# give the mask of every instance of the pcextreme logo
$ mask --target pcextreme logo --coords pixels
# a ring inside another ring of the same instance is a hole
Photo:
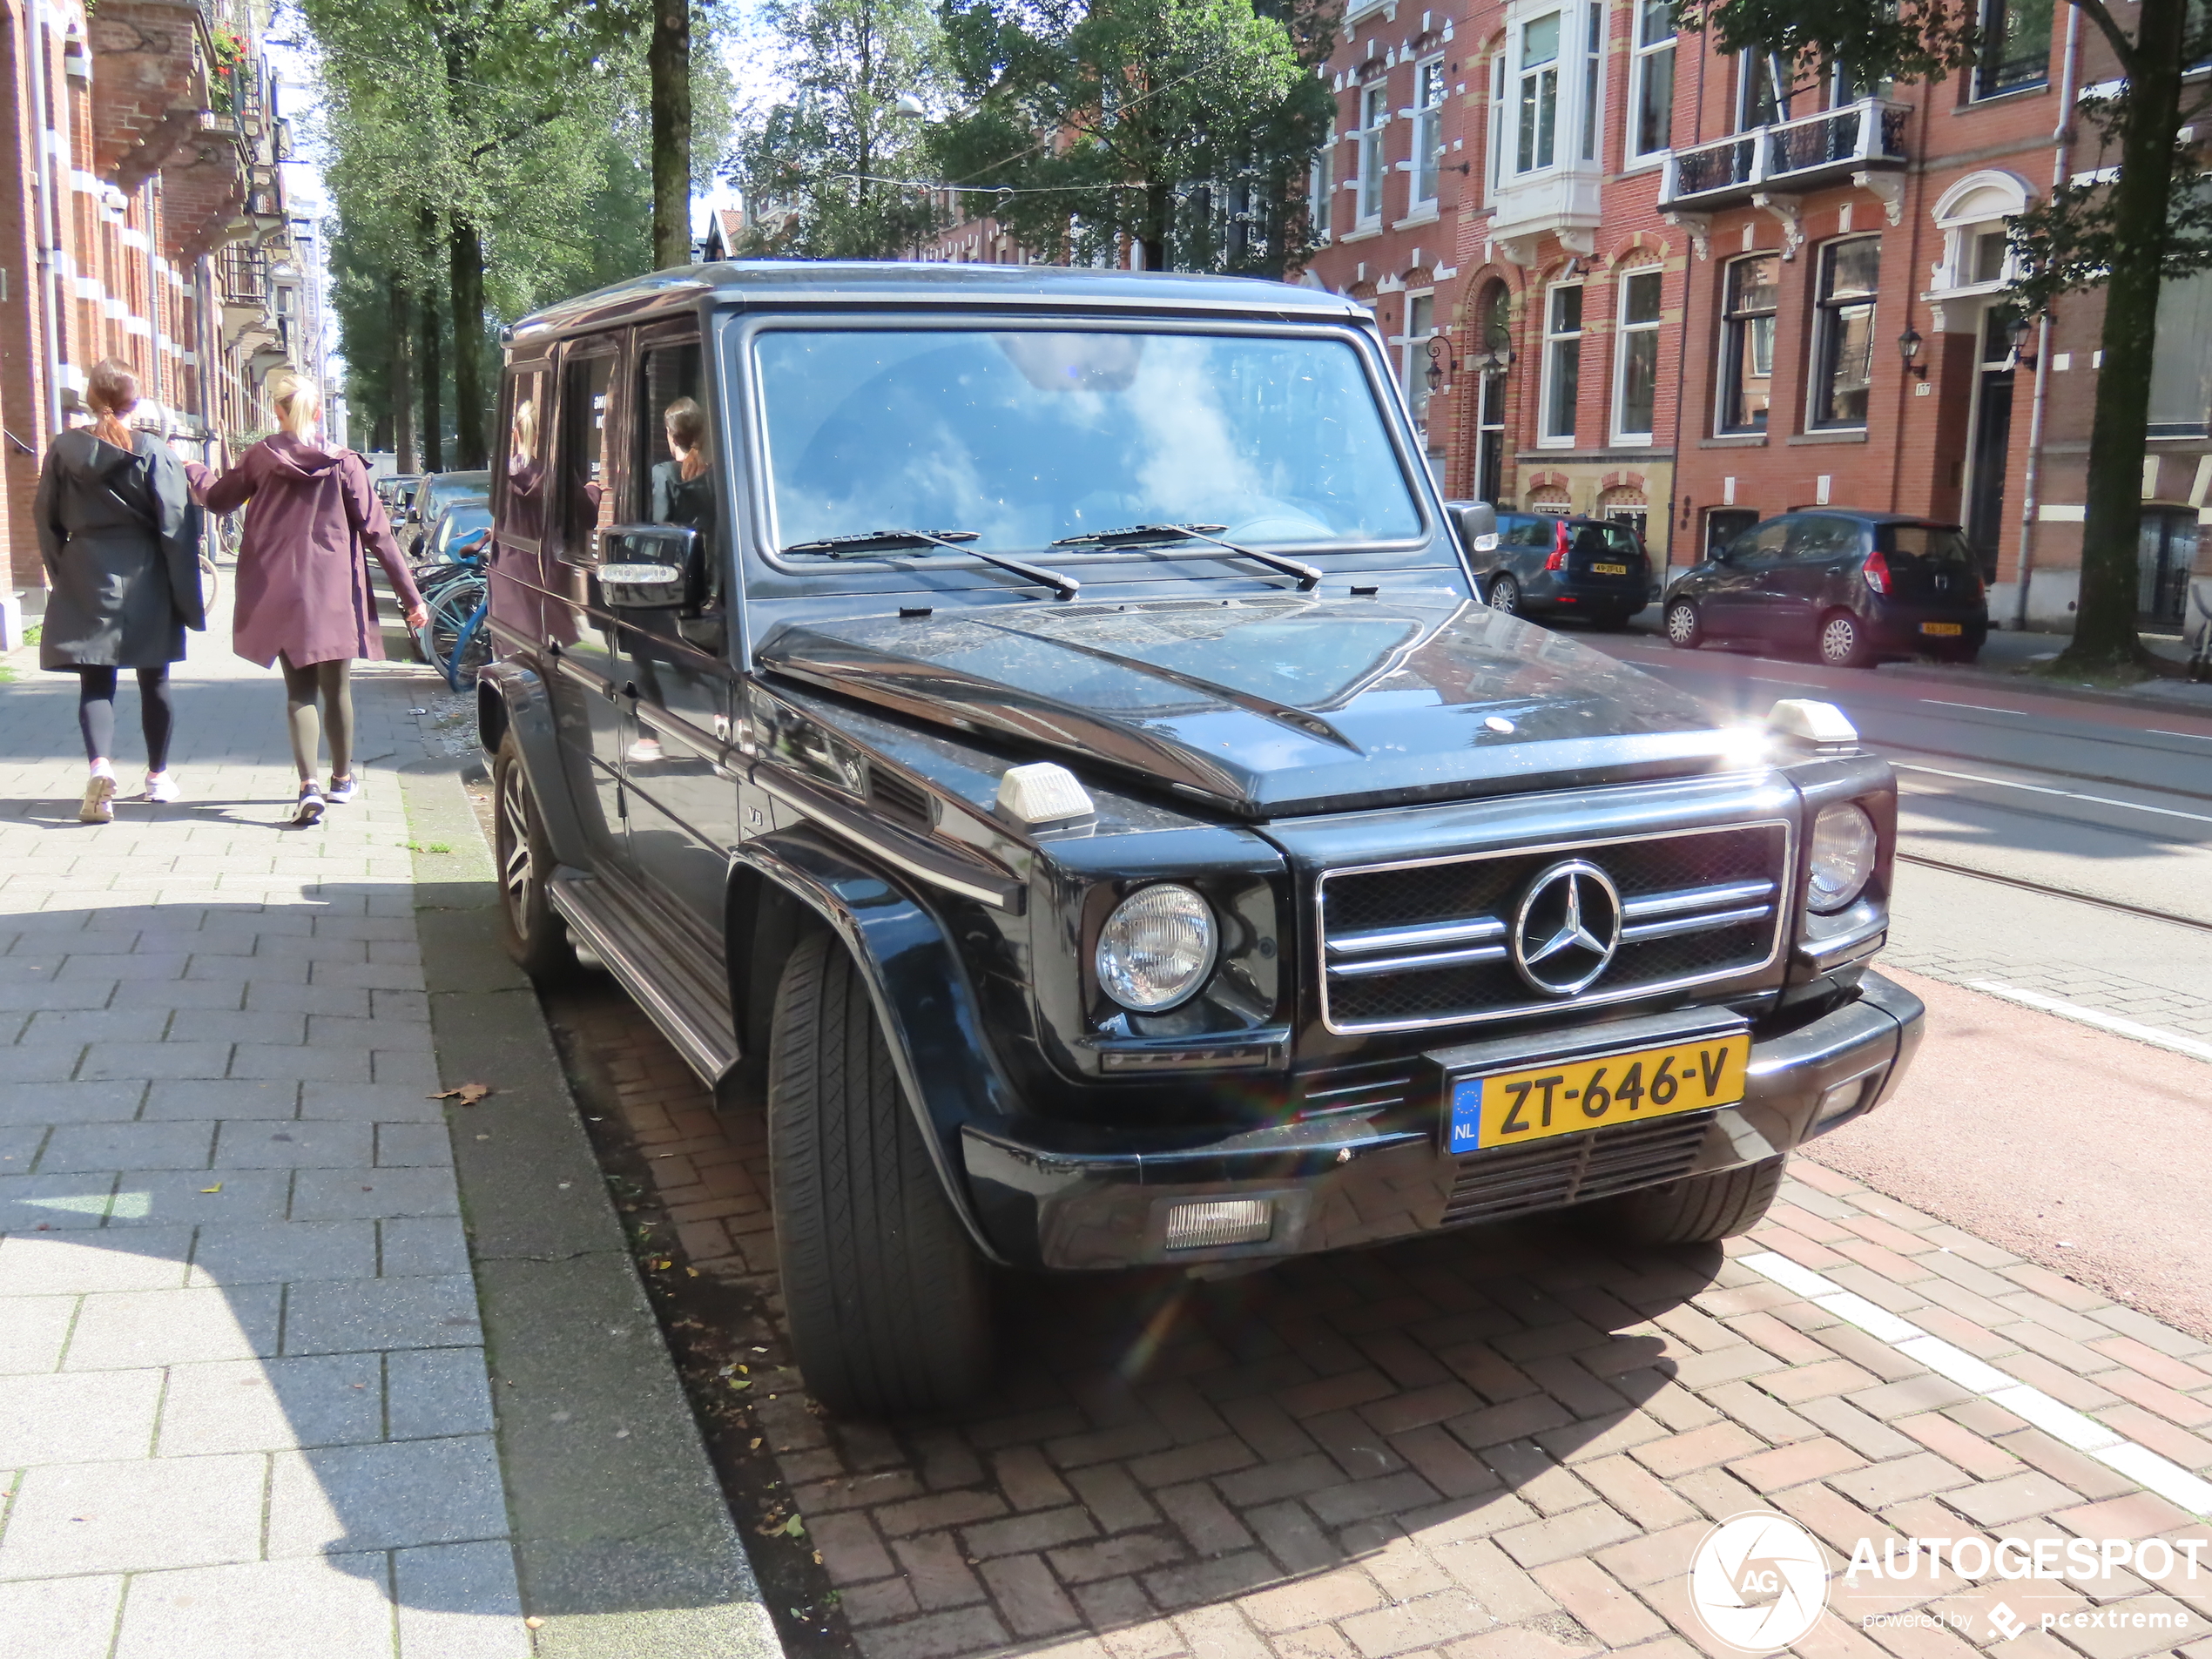
[[[1770,1654],[1792,1645],[1811,1630],[1827,1606],[1828,1575],[1820,1546],[1806,1529],[1784,1514],[1753,1510],[1732,1516],[1716,1524],[1698,1545],[1689,1568],[1689,1592],[1692,1610],[1708,1632],[1720,1643],[1748,1654]]]

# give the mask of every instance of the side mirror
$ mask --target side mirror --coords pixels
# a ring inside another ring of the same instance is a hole
[[[613,609],[679,610],[685,616],[698,616],[707,588],[705,544],[696,529],[666,524],[611,526],[600,533],[597,575],[606,605]]]
[[[1462,537],[1469,550],[1480,552],[1494,551],[1498,545],[1496,511],[1492,504],[1474,502],[1454,509]]]

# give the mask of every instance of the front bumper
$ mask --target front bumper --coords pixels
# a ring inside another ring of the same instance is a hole
[[[1507,1049],[1529,1056],[1542,1038],[1513,1039],[1427,1055],[1413,1099],[1242,1130],[1195,1145],[1158,1136],[1156,1150],[1129,1144],[1049,1144],[966,1127],[960,1145],[978,1220],[1003,1259],[1055,1269],[1105,1269],[1309,1254],[1548,1210],[1783,1154],[1878,1105],[1893,1091],[1920,1039],[1924,1005],[1902,987],[1868,971],[1854,1000],[1788,1030],[1754,1040],[1744,1099],[1735,1106],[1555,1138],[1508,1151],[1453,1156],[1443,1150],[1445,1078],[1504,1063]],[[1170,1251],[1166,1243],[1167,1212],[1178,1204],[1240,1197],[1272,1201],[1273,1230],[1262,1243]],[[1605,1053],[1728,1026],[1733,1015],[1710,1010],[1613,1022],[1555,1034],[1534,1063]]]

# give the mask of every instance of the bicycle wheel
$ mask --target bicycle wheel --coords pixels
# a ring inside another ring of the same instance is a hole
[[[475,684],[477,672],[491,659],[491,638],[485,624],[489,606],[487,600],[481,601],[462,626],[449,657],[442,664],[448,683],[456,691],[467,691]]]
[[[212,615],[215,609],[219,590],[219,569],[214,560],[204,552],[199,555],[199,561],[203,596],[204,614]]]
[[[449,664],[470,617],[487,597],[488,587],[482,578],[469,578],[448,583],[426,601],[427,620],[418,634],[418,644],[426,660],[436,667],[454,684]]]

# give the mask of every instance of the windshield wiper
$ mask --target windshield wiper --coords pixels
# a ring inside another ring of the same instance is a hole
[[[1198,541],[1211,543],[1230,553],[1263,563],[1280,572],[1296,577],[1300,590],[1311,590],[1318,584],[1325,573],[1318,568],[1282,555],[1251,549],[1221,539],[1217,533],[1227,527],[1211,524],[1141,524],[1055,540],[1052,546],[1138,546],[1178,541]]]
[[[836,559],[901,550],[918,551],[929,547],[967,556],[1050,587],[1064,600],[1077,597],[1082,584],[1074,577],[1022,560],[965,545],[978,539],[979,532],[962,530],[928,532],[909,529],[885,529],[840,536],[789,544],[779,550],[784,554],[814,554]]]

